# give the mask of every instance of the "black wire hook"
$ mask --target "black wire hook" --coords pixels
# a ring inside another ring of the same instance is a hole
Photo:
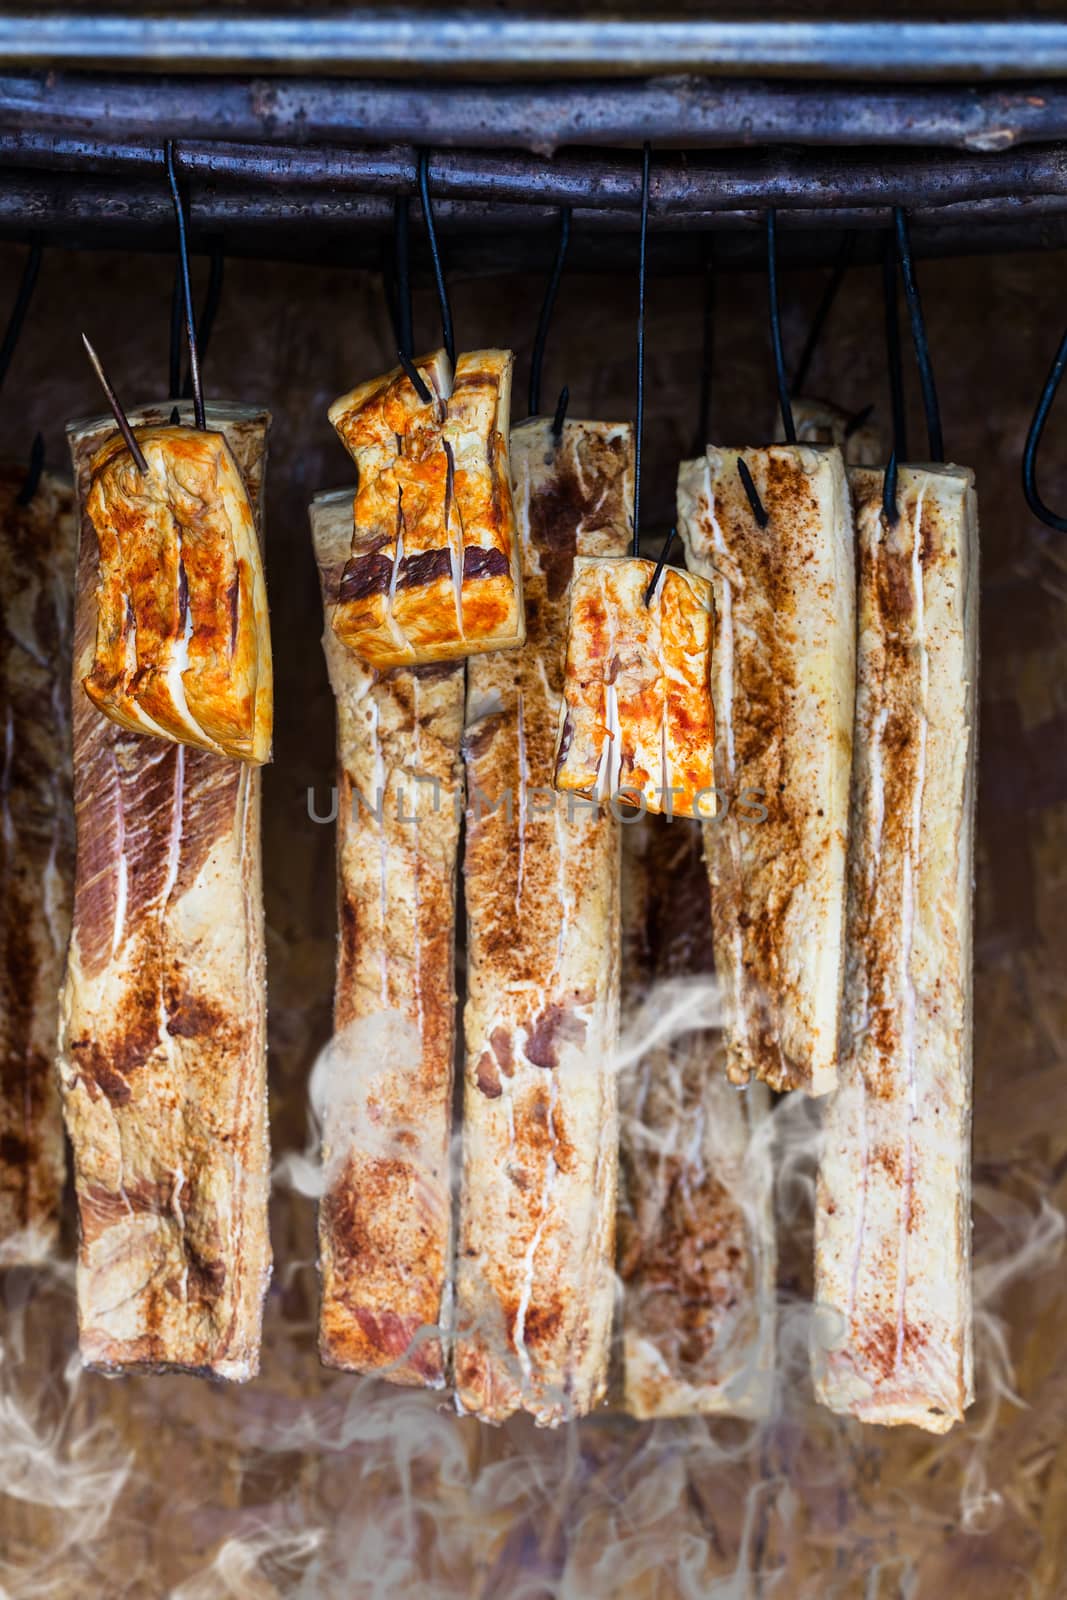
[[[27,474],[16,500],[17,506],[26,507],[31,503],[38,489],[43,470],[45,457],[45,445],[42,433],[37,431],[32,442],[29,465]]]
[[[1028,432],[1022,460],[1022,478],[1024,494],[1030,510],[1047,526],[1059,532],[1067,532],[1067,518],[1051,510],[1042,499],[1036,485],[1037,456],[1043,432],[1067,365],[1067,332],[1062,339],[1044,385]]]
[[[553,419],[551,430],[557,445],[561,439],[569,403],[569,387],[565,385],[560,391]]]
[[[644,603],[647,609],[650,605],[666,563],[670,549],[677,533],[677,527],[673,525],[668,534],[660,553],[651,579],[645,591],[644,598]]]
[[[42,256],[42,246],[35,239],[31,244],[14,303],[3,338],[0,342],[0,386],[4,382],[16,349],[38,278]]]
[[[813,317],[791,384],[791,395],[795,398],[801,393],[806,382],[812,360],[824,327],[835,302],[845,277],[854,259],[858,238],[857,230],[847,230],[842,235],[834,268]]]
[[[558,247],[552,271],[541,308],[531,359],[528,400],[530,417],[540,413],[541,383],[544,355],[550,321],[558,293],[570,239],[572,214],[570,205],[560,209],[560,230]]]
[[[712,371],[714,359],[715,323],[717,276],[713,242],[705,266],[702,323],[702,359],[696,432],[693,445],[693,454],[699,456],[705,451],[709,437],[712,390]]]
[[[176,173],[174,140],[167,140],[165,147],[165,163],[178,226],[179,263],[181,275],[195,423],[196,429],[203,430],[207,427],[200,371],[195,312],[192,297],[186,219]]]
[[[897,206],[894,211],[897,248],[910,318],[914,348],[919,369],[927,428],[930,461],[937,463],[945,460],[940,412],[918,286],[914,270],[907,217],[903,207]]]
[[[423,214],[435,277],[440,310],[443,343],[451,366],[455,366],[455,347],[452,316],[440,253],[429,188],[429,151],[420,150],[417,167],[418,184]]]
[[[206,359],[208,348],[220,305],[225,269],[224,254],[221,240],[215,240],[212,245],[209,261],[209,277],[198,325],[198,346],[201,370]],[[188,400],[194,396],[191,368],[186,374],[182,389],[182,398]]]
[[[887,234],[882,254],[882,269],[884,324],[891,403],[893,446],[883,480],[883,514],[888,525],[893,526],[898,521],[897,490],[898,463],[907,459],[907,425],[898,306],[896,249],[894,237]]]
[[[635,461],[632,553],[635,558],[639,555],[641,471],[644,413],[645,341],[645,320],[647,265],[647,239],[649,208],[651,145],[646,141],[643,147],[639,253],[638,313],[637,338],[637,395],[635,433]]]
[[[184,314],[181,262],[176,264],[171,306],[171,320],[168,377],[168,395],[174,398],[191,399],[193,394],[191,370],[187,371],[183,382],[181,374],[181,336]],[[210,253],[209,279],[198,325],[198,349],[202,369],[220,303],[224,273],[224,259],[221,241],[215,240]]]
[[[782,340],[777,275],[777,251],[776,208],[768,207],[766,214],[766,230],[770,327],[780,407],[785,443],[796,444],[796,433],[790,398],[789,385],[785,367]]]

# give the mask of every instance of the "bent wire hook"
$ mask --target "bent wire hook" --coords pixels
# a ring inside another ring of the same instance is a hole
[[[1046,505],[1039,493],[1036,483],[1037,456],[1044,429],[1067,365],[1067,332],[1065,332],[1049,372],[1030,425],[1022,459],[1022,477],[1024,496],[1031,511],[1047,526],[1059,532],[1067,532],[1067,517],[1061,516]]]

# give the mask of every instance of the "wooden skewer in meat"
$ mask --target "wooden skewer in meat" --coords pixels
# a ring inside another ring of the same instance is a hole
[[[60,1073],[65,1118],[73,1152],[79,1220],[78,1301],[82,1360],[98,1370],[181,1369],[244,1380],[257,1372],[262,1303],[270,1272],[265,983],[259,823],[259,770],[246,762],[131,731],[98,711],[81,686],[93,667],[97,636],[98,542],[87,508],[94,458],[114,429],[110,418],[74,424],[69,428],[81,522],[74,628],[74,788],[77,852],[72,935],[61,1002]],[[269,416],[252,407],[210,406],[209,425],[226,439],[259,521]],[[134,429],[163,425],[165,410],[153,408],[133,415]]]
[[[351,651],[378,668],[425,663],[509,648],[522,642],[524,628],[521,567],[515,533],[508,456],[508,432],[513,355],[510,351],[484,350],[460,355],[453,375],[444,350],[359,386],[333,403],[328,416],[359,468],[359,487],[354,498],[350,555],[331,612],[332,626]]]
[[[940,1433],[961,1418],[973,1394],[970,1264],[970,1133],[972,1046],[971,932],[977,701],[978,577],[977,518],[972,473],[957,467],[900,467],[894,524],[882,515],[883,474],[864,469],[851,473],[859,552],[859,641],[848,909],[848,958],[839,1089],[826,1108],[816,1207],[815,1391],[823,1404],[871,1422],[909,1423]]]
[[[55,1067],[58,993],[70,922],[74,858],[70,734],[71,619],[76,551],[76,523],[71,486],[44,472],[27,503],[21,503],[28,478],[25,464],[0,467],[0,690],[5,750],[0,788],[0,908],[3,954],[0,964],[0,1261],[13,1265],[55,1247],[66,1160]]]
[[[769,1407],[774,1359],[775,1238],[768,1092],[756,1082],[740,1093],[723,1075],[722,1032],[715,1028],[682,1033],[625,1064],[620,1076],[621,1157],[618,1268],[622,1284],[623,1408],[640,1418],[709,1413],[749,1416],[764,1414]],[[668,1003],[663,983],[688,983],[685,1005],[708,1011],[715,994],[708,880],[697,826],[648,817],[623,828],[623,985],[632,1027],[641,1025],[633,1014]]]
[[[320,1348],[324,1362],[405,1383],[439,1385],[445,1380],[450,1269],[451,1227],[449,1168],[455,1037],[454,945],[456,868],[462,797],[463,664],[447,662],[379,674],[356,657],[327,625],[323,642],[337,706],[339,942],[333,1040],[319,1073],[326,1187],[319,1218],[322,1294]],[[327,616],[336,599],[351,544],[351,491],[319,495],[310,508],[312,531]]]
[[[712,581],[717,625],[712,677],[716,732],[716,779],[725,816],[706,826],[706,846],[712,893],[716,964],[723,987],[729,1076],[739,1084],[754,1076],[777,1088],[824,1094],[834,1086],[843,978],[845,875],[854,691],[854,554],[848,490],[840,451],[803,445],[737,450],[709,446],[703,458],[680,465],[677,517],[689,567]]]
[[[465,744],[468,790],[465,878],[468,942],[462,1189],[457,1247],[455,1381],[459,1406],[495,1422],[522,1408],[547,1426],[589,1411],[605,1391],[612,1311],[618,1125],[614,1057],[618,1021],[619,839],[616,821],[587,802],[553,793],[554,744],[562,697],[568,589],[576,557],[622,555],[628,547],[633,498],[633,436],[627,425],[567,421],[557,439],[549,420],[532,420],[512,432],[512,465],[527,611],[527,644],[517,653],[478,656],[469,663]]]

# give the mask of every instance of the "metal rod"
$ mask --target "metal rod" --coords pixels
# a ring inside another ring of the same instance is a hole
[[[898,207],[895,213],[897,247],[910,318],[914,347],[919,369],[927,428],[929,455],[932,462],[944,461],[944,449],[939,405],[927,339],[918,286],[914,271],[907,220],[904,210]]]
[[[1054,146],[989,153],[904,154],[892,157],[776,149],[769,153],[736,152],[727,159],[689,154],[684,159],[656,157],[658,209],[675,217],[775,204],[781,211],[856,206],[939,205],[1040,194],[1067,194],[1067,151]],[[588,155],[570,152],[552,158],[506,151],[453,149],[426,158],[428,180],[438,200],[484,200],[600,210],[640,210],[641,166],[628,152]],[[415,146],[263,145],[214,140],[183,145],[177,156],[182,176],[206,184],[239,184],[286,194],[311,188],[375,195],[417,194],[419,161]],[[159,168],[159,144],[97,136],[0,130],[0,165],[100,175],[104,172],[150,176]]]
[[[648,608],[654,595],[662,573],[666,564],[669,552],[677,532],[676,526],[671,527],[660,553],[651,579],[645,591],[644,598],[644,605]]]
[[[432,392],[420,373],[413,361],[405,351],[398,349],[398,358],[400,364],[423,404],[429,404],[433,398]]]
[[[1044,429],[1067,365],[1067,332],[1062,339],[1043,388],[1027,435],[1022,462],[1022,479],[1024,494],[1030,510],[1047,526],[1059,532],[1067,532],[1067,518],[1053,511],[1041,498],[1036,482],[1037,456]]]
[[[452,316],[440,253],[429,186],[429,169],[428,152],[422,151],[419,156],[418,169],[419,191],[435,279],[439,304],[442,330],[442,340],[451,365],[454,370],[456,358]]]
[[[646,284],[647,270],[647,234],[648,230],[651,148],[647,141],[643,148],[642,191],[639,244],[637,343],[637,380],[635,442],[634,504],[633,519],[632,548],[634,557],[639,556],[641,474],[644,414]]]
[[[0,186],[0,224],[18,225],[23,238],[31,232],[66,232],[88,225],[110,233],[133,229],[140,235],[173,227],[173,210],[155,186],[138,179],[101,181],[82,176],[43,173],[10,175]],[[346,195],[327,189],[293,192],[219,184],[191,194],[189,225],[191,237],[224,233],[232,256],[230,231],[239,227],[280,230],[298,227],[304,235],[330,228],[352,244],[354,227],[391,231],[394,219],[393,197]],[[908,208],[912,228],[928,234],[936,228],[979,229],[994,224],[1016,224],[1040,241],[1040,222],[1067,217],[1067,194],[1018,194],[999,198]],[[435,202],[435,221],[465,231],[556,230],[559,208],[522,203],[456,200]],[[883,230],[894,222],[891,206],[788,209],[777,213],[779,233],[854,228],[866,231]],[[765,207],[683,213],[666,212],[658,207],[649,220],[649,233],[750,232],[765,229]],[[639,210],[572,208],[573,235],[637,233],[640,223]]]
[[[883,489],[882,510],[886,523],[892,527],[899,521],[899,511],[897,501],[898,458],[895,446],[891,453],[883,478]]]
[[[743,78],[613,80],[531,83],[510,72],[507,85],[482,81],[441,83],[378,79],[331,76],[238,76],[113,72],[62,71],[54,60],[47,70],[0,76],[0,123],[6,130],[138,139],[219,139],[363,145],[369,140],[432,145],[525,148],[545,152],[563,146],[654,145],[699,148],[775,145],[934,147],[997,151],[1027,143],[1050,143],[1067,138],[1067,85],[1059,84],[1038,64],[1029,83],[992,86],[974,66],[968,84],[906,85],[871,80],[853,84],[766,82]]]
[[[777,274],[777,240],[775,207],[768,207],[766,215],[766,232],[770,326],[777,387],[784,435],[786,443],[793,444],[797,441],[785,365],[781,329]]]
[[[103,369],[101,362],[87,336],[83,332],[82,339],[91,363],[101,384],[122,436],[139,470],[146,476],[149,470],[147,462],[119,400]]]
[[[200,430],[206,429],[206,418],[201,380],[197,342],[195,312],[192,295],[185,214],[176,174],[173,141],[168,140],[165,149],[166,168],[178,229],[179,260],[185,309],[185,317],[193,395],[195,426]]]
[[[560,391],[552,423],[552,433],[557,444],[561,439],[569,404],[569,387],[565,385]]]
[[[855,254],[857,238],[855,230],[848,230],[842,235],[837,260],[814,315],[792,380],[791,393],[794,398],[802,392],[808,376],[811,363],[824,327]]]
[[[202,371],[220,304],[224,277],[224,254],[221,241],[217,241],[211,251],[208,283],[198,325],[198,352]],[[191,368],[186,374],[181,393],[183,399],[193,399],[193,384]]]
[[[746,462],[742,457],[737,457],[738,474],[755,520],[760,529],[765,529],[769,523],[769,516],[761,500]]]
[[[571,225],[571,207],[561,207],[559,244],[540,313],[531,359],[528,402],[530,416],[537,416],[540,411],[541,383],[544,355],[549,327],[559,288],[570,239]]]
[[[893,235],[887,235],[882,254],[882,270],[884,321],[891,405],[893,450],[898,460],[908,460],[907,422],[898,309],[896,250]]]
[[[287,63],[320,73],[449,73],[455,76],[648,76],[652,74],[771,74],[880,79],[1008,78],[1067,74],[1067,28],[1059,21],[1021,17],[983,21],[875,20],[842,21],[720,20],[692,14],[682,19],[482,14],[445,9],[382,7],[369,10],[272,13],[244,12],[203,16],[186,12],[7,12],[0,20],[0,57],[11,63],[71,63],[84,69],[107,64],[130,69],[270,70]]]
[[[32,501],[39,486],[45,459],[45,447],[43,435],[38,431],[35,435],[32,443],[28,471],[21,489],[16,497],[16,504],[21,507],[27,507]]]
[[[40,244],[36,240],[31,244],[23,271],[16,297],[0,347],[0,386],[2,386],[14,355],[39,274],[42,252]]]

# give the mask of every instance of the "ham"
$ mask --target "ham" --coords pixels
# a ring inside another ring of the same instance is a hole
[[[379,673],[355,657],[327,625],[323,642],[337,707],[339,948],[332,1041],[320,1070],[325,1192],[318,1217],[321,1277],[320,1352],[325,1363],[406,1383],[438,1386],[445,1381],[451,1243],[449,1168],[455,1034],[454,952],[456,867],[462,799],[463,664],[451,662]],[[351,542],[351,491],[317,496],[309,513],[326,611],[335,604]]]
[[[71,621],[76,545],[76,526],[71,488],[46,472],[27,506],[17,503],[27,476],[25,464],[0,467],[0,696],[4,735],[0,801],[0,917],[3,958],[0,962],[0,1262],[15,1264],[56,1246],[65,1167],[62,1121],[55,1069],[57,998],[69,930],[74,858],[70,734]]]
[[[656,578],[656,563],[643,559],[577,558],[573,577],[563,702],[556,746],[554,782],[559,790],[598,798],[613,797],[648,812],[690,817],[715,814],[713,758],[714,724],[709,677],[713,634],[711,584],[693,574],[668,567]]]
[[[468,925],[468,992],[466,1001],[463,1152],[456,1276],[455,1384],[459,1408],[496,1422],[524,1409],[544,1426],[588,1413],[605,1391],[612,1309],[618,1129],[614,1059],[618,1022],[619,824],[586,801],[553,793],[553,753],[562,697],[568,590],[576,557],[624,555],[629,544],[633,489],[633,431],[625,425],[567,421],[558,440],[543,418],[516,427],[511,438],[514,495],[526,601],[526,645],[517,653],[482,655],[469,662],[465,741],[468,794],[464,876]]]
[[[722,1031],[714,1027],[687,1031],[626,1061],[620,1079],[621,1155],[618,1266],[622,1286],[623,1408],[641,1419],[698,1413],[758,1416],[769,1410],[774,1363],[776,1258],[768,1091],[757,1082],[740,1091],[724,1079]],[[675,1001],[691,1019],[715,1013],[715,997],[709,893],[698,826],[649,817],[623,828],[623,984],[631,1026],[639,1029]]]
[[[86,509],[92,456],[114,428],[108,419],[72,424],[69,428],[81,522],[74,628],[74,799],[77,849],[72,936],[61,1000],[60,1071],[64,1113],[72,1147],[80,1233],[77,1285],[81,1356],[86,1365],[101,1371],[184,1370],[243,1381],[258,1371],[262,1304],[270,1273],[264,940],[259,827],[260,779],[248,763],[133,732],[99,713],[81,686],[95,659],[99,546]],[[224,434],[259,517],[269,416],[250,407],[210,406],[209,425]],[[134,414],[135,427],[163,424],[160,407]]]
[[[351,521],[351,550],[329,612],[333,630],[354,653],[378,668],[431,662],[517,646],[524,634],[521,577],[509,475],[508,434],[513,355],[509,350],[484,350],[460,355],[453,376],[444,350],[413,364],[423,395],[402,366],[343,395],[330,408],[329,417],[360,471]]]
[[[873,1423],[908,1423],[939,1433],[961,1419],[973,1393],[970,1257],[970,1135],[972,1056],[972,897],[977,703],[978,565],[976,505],[971,472],[957,468],[900,467],[897,488],[898,521],[890,527],[882,514],[882,473],[859,469],[851,473],[859,551],[859,641],[848,909],[848,959],[839,1089],[826,1108],[816,1202],[816,1393],[825,1405]]]
[[[677,516],[689,567],[712,581],[717,623],[712,678],[716,732],[716,776],[722,810],[704,834],[711,882],[716,965],[723,988],[728,1073],[737,1084],[756,1076],[778,1090],[801,1088],[817,1096],[834,1086],[843,982],[845,879],[855,662],[854,563],[852,522],[843,460],[838,449],[781,445],[740,451],[709,446],[703,458],[680,465]],[[765,526],[747,493],[741,466],[747,469]]]

